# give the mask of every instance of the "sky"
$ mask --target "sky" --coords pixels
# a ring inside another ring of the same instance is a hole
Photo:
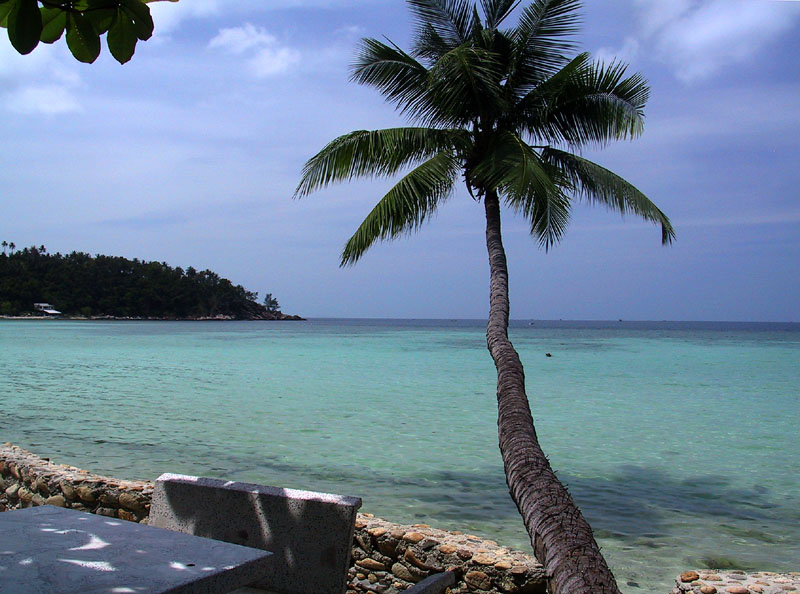
[[[402,0],[184,0],[151,4],[156,27],[153,39],[139,44],[131,63],[118,65],[105,47],[97,62],[86,66],[72,59],[63,41],[19,57],[0,30],[0,239],[22,246],[45,245],[49,252],[107,254],[212,270],[247,289],[277,297],[284,312],[310,317],[485,318],[488,311],[488,269],[483,208],[460,189],[417,234],[374,246],[354,267],[338,267],[342,245],[391,184],[386,178],[336,185],[299,200],[291,199],[304,162],[335,137],[352,130],[404,126],[404,120],[375,90],[349,82],[349,69],[360,37],[388,38],[408,49],[414,25]],[[622,59],[648,79],[651,89],[643,136],[583,154],[623,176],[650,197],[671,219],[678,235],[673,246],[661,246],[659,227],[579,202],[563,241],[545,254],[529,234],[525,221],[504,210],[503,229],[510,274],[511,315],[513,319],[800,321],[800,2],[771,0],[595,0],[585,3],[579,45],[601,60]]]

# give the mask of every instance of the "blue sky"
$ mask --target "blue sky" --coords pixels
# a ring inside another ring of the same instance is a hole
[[[49,251],[102,253],[211,269],[248,289],[277,295],[284,311],[306,316],[484,318],[488,309],[488,273],[482,208],[460,190],[417,235],[374,247],[354,268],[338,268],[340,248],[390,184],[386,179],[339,185],[294,202],[291,197],[304,161],[337,135],[353,130],[397,126],[404,122],[374,90],[348,83],[348,67],[360,36],[387,37],[407,48],[412,26],[405,3],[398,0],[301,0],[285,1],[183,0],[152,5],[157,32],[124,67],[113,61],[106,48],[94,66],[74,62],[62,42],[18,57],[3,34],[0,40],[0,133],[4,139],[0,172],[0,237],[21,246],[45,244]],[[525,223],[506,211],[503,230],[510,264],[512,318],[800,321],[800,2],[762,0],[598,0],[586,3],[581,46],[600,58],[620,57],[646,76],[652,88],[643,137],[585,154],[632,181],[669,215],[678,232],[675,245],[663,248],[657,227],[582,204],[576,208],[566,238],[546,255],[528,235]]]

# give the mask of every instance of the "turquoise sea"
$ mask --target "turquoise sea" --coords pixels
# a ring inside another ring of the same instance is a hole
[[[483,321],[315,320],[304,322],[214,322],[24,321],[0,320],[0,437],[57,461],[120,477],[153,479],[165,470],[362,496],[365,510],[398,522],[420,522],[482,535],[530,551],[520,518],[506,490],[496,438],[495,370],[484,343]],[[800,324],[759,324],[518,321],[510,333],[525,365],[528,391],[542,446],[589,520],[624,592],[668,592],[678,572],[702,566],[784,571],[800,571]]]

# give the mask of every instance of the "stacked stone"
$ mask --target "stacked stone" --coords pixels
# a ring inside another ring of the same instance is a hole
[[[545,572],[535,558],[522,552],[499,546],[496,542],[456,531],[439,530],[424,524],[400,525],[364,513],[357,516],[349,575],[350,593],[372,592],[380,594],[395,594],[431,575],[447,570],[454,571],[459,581],[449,591],[453,594],[473,593],[488,594],[545,594]],[[54,464],[7,442],[0,447],[0,511],[49,504],[143,523],[147,522],[154,484],[148,481],[130,481],[96,475],[72,466]]]
[[[763,572],[756,572],[748,573],[740,570],[722,571],[715,570],[695,571],[684,571],[676,580],[676,585],[671,594],[785,594],[800,591],[800,572],[785,573]]]
[[[95,475],[71,466],[54,464],[20,448],[7,443],[0,447],[0,511],[43,505],[54,505],[137,522],[145,522],[149,511],[153,484],[146,481],[129,481]]]
[[[373,592],[381,594],[394,594],[407,588],[433,574],[445,571],[454,571],[459,582],[449,590],[453,594],[472,592],[495,594],[542,594],[546,591],[544,569],[532,556],[500,546],[496,542],[456,531],[451,532],[432,528],[427,524],[399,525],[366,513],[359,514],[356,524],[353,551],[353,564],[349,573],[350,594],[361,592]]]

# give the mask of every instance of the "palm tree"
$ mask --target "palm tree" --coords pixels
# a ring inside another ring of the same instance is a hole
[[[490,272],[490,309],[486,343],[496,366],[499,442],[510,493],[522,516],[536,555],[547,570],[549,591],[558,594],[619,593],[618,587],[594,539],[591,528],[553,471],[538,442],[526,393],[523,366],[508,337],[509,306],[508,273],[501,233],[500,203],[528,220],[532,236],[547,250],[564,235],[573,201],[582,200],[624,213],[632,213],[660,225],[662,244],[671,243],[675,234],[667,217],[639,190],[614,173],[576,154],[584,146],[602,146],[611,140],[636,137],[643,129],[643,110],[650,91],[641,74],[626,76],[626,64],[593,62],[585,52],[567,58],[576,49],[570,38],[579,26],[580,0],[535,0],[520,10],[516,27],[500,27],[522,0],[408,0],[417,27],[410,53],[389,42],[363,38],[352,72],[352,80],[375,87],[416,126],[352,132],[332,141],[306,163],[295,196],[302,197],[329,184],[362,176],[391,176],[410,168],[379,201],[344,246],[340,264],[353,265],[376,240],[387,240],[418,229],[453,192],[460,174],[472,199],[484,205]]]
[[[17,245],[13,242],[10,242],[8,245],[9,249],[9,253],[11,253],[15,250],[16,246]]]
[[[4,256],[6,252],[6,250],[9,244],[8,243],[6,240],[3,240],[2,243],[0,243],[1,246],[2,244],[3,251]]]

